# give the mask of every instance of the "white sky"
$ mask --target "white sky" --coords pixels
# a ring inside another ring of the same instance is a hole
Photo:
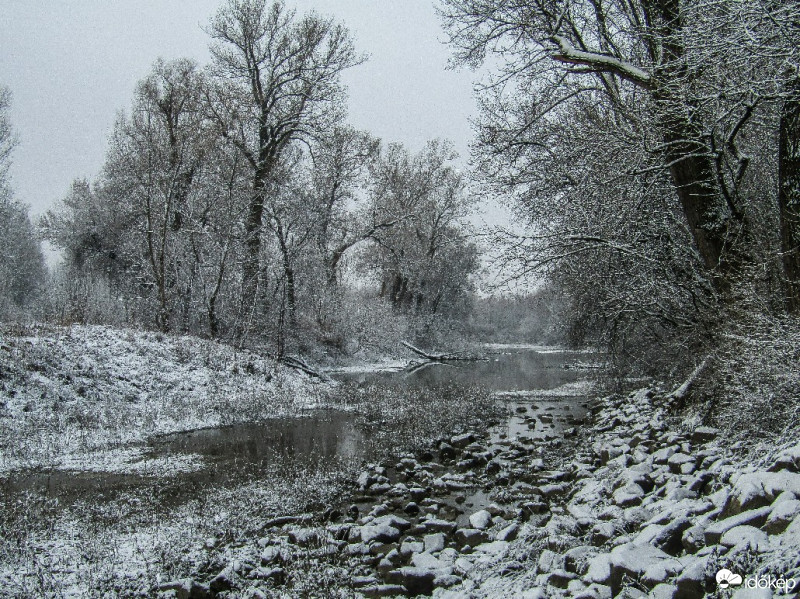
[[[18,200],[31,205],[33,217],[40,214],[65,195],[73,179],[80,177],[95,178],[102,164],[108,139],[117,111],[129,108],[136,82],[146,76],[156,58],[192,57],[201,64],[208,63],[208,36],[202,31],[222,0],[0,0],[0,83],[9,87],[13,94],[11,118],[21,141],[13,156],[12,183]],[[452,139],[466,163],[471,130],[468,119],[476,115],[472,88],[473,73],[445,70],[450,51],[440,40],[444,39],[431,0],[287,0],[287,5],[336,17],[352,30],[358,51],[371,54],[368,62],[349,71],[344,78],[350,89],[350,123],[388,141],[401,141],[414,151],[434,136]]]

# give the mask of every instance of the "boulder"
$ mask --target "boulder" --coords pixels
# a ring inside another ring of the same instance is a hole
[[[675,581],[677,589],[674,599],[701,599],[705,596],[707,588],[711,589],[711,584],[716,582],[708,576],[706,571],[707,567],[707,558],[696,558],[687,562],[681,573]]]
[[[641,486],[635,483],[630,483],[616,490],[613,494],[613,500],[615,504],[621,507],[627,507],[637,505],[641,503],[644,496],[645,492]]]
[[[496,540],[503,541],[512,541],[516,539],[518,535],[520,529],[520,525],[515,522],[504,528],[498,532],[496,536]]]
[[[705,542],[706,545],[715,545],[719,542],[723,534],[729,530],[738,526],[748,525],[758,527],[762,526],[766,521],[772,510],[770,506],[743,512],[725,519],[717,521],[707,527],[704,532]]]
[[[727,547],[735,547],[738,549],[749,549],[760,553],[769,550],[769,542],[767,534],[761,530],[755,527],[747,525],[743,525],[734,527],[726,531],[722,536],[720,540],[720,544]]]
[[[777,457],[775,461],[769,470],[775,472],[783,470],[796,473],[800,473],[800,443],[781,452]]]
[[[406,590],[404,586],[396,584],[384,584],[382,585],[376,585],[366,586],[359,589],[360,594],[366,597],[394,597],[405,594]]]
[[[489,511],[485,510],[481,510],[470,515],[469,520],[472,528],[480,530],[484,530],[488,528],[492,520],[492,517]]]
[[[696,457],[682,453],[676,453],[668,458],[667,464],[671,472],[676,473],[687,473],[683,470],[684,465],[691,464],[693,470],[696,461]]]
[[[755,472],[741,474],[734,482],[729,503],[726,509],[728,513],[735,514],[758,507],[768,505],[783,492],[790,492],[800,498],[800,473],[784,471],[779,472],[757,471]]]
[[[415,595],[421,594],[426,595],[430,595],[433,590],[436,573],[427,569],[410,566],[405,566],[387,573],[386,578],[386,582],[390,584],[400,584],[409,592]]]
[[[444,550],[446,543],[446,538],[444,533],[432,533],[434,534],[425,535],[423,539],[424,551],[432,553]]]
[[[361,540],[365,543],[376,541],[384,543],[390,543],[399,540],[401,534],[400,530],[388,524],[381,524],[377,525],[366,525],[361,527]]]
[[[685,530],[681,538],[681,543],[686,552],[692,555],[705,546],[705,536],[704,538],[705,527],[701,525],[696,525]]]
[[[468,546],[473,547],[486,542],[490,539],[488,533],[484,530],[465,528],[456,530],[455,539],[460,547]]]
[[[714,439],[719,435],[719,429],[706,426],[699,426],[691,433],[691,439],[693,443],[705,443]]]
[[[678,589],[675,585],[663,583],[661,583],[652,588],[648,596],[650,599],[675,599]]]
[[[783,501],[779,501],[780,496],[773,505],[772,510],[763,527],[766,532],[770,534],[781,534],[794,520],[800,516],[800,500],[796,499],[790,499]]]

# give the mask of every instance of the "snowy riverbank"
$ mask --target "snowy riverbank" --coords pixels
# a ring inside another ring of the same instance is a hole
[[[88,468],[114,472],[157,471],[156,464],[143,462],[139,446],[152,436],[289,415],[324,404],[330,386],[277,364],[272,360],[222,344],[191,337],[175,336],[98,326],[74,326],[70,327],[42,327],[14,334],[3,332],[0,347],[0,473],[25,468],[42,468],[80,470]],[[166,474],[177,465],[163,466]],[[191,461],[180,466],[192,469]]]

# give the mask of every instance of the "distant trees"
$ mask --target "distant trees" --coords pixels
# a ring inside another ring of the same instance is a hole
[[[400,145],[392,145],[374,167],[372,209],[375,214],[383,214],[385,222],[397,222],[394,226],[372,233],[378,248],[368,259],[379,274],[381,282],[381,295],[388,297],[396,309],[432,312],[451,308],[464,298],[459,296],[470,289],[469,275],[477,269],[477,248],[471,241],[464,220],[470,212],[471,204],[464,177],[449,163],[455,156],[447,143],[432,141],[418,154],[412,155]]]
[[[315,338],[342,348],[349,333],[336,327],[354,327],[346,302],[351,295],[344,282],[345,261],[362,287],[375,278],[386,283],[383,296],[402,314],[445,313],[463,306],[478,259],[464,220],[471,206],[464,179],[452,166],[453,152],[444,142],[433,142],[416,157],[397,144],[384,149],[378,139],[345,124],[346,101],[340,73],[360,62],[346,28],[316,14],[300,16],[279,1],[228,0],[211,21],[212,61],[204,70],[189,60],[157,61],[148,76],[137,86],[130,113],[119,116],[102,173],[94,182],[77,181],[60,206],[42,218],[42,229],[52,242],[66,250],[71,280],[102,275],[123,306],[126,317],[164,330],[200,333],[261,345],[281,354]],[[386,284],[403,279],[403,294],[389,293]]]
[[[441,12],[460,64],[476,66],[492,53],[501,72],[484,86],[477,148],[483,180],[497,192],[514,194],[520,220],[529,225],[528,233],[505,235],[508,265],[515,265],[514,274],[547,270],[575,302],[575,328],[632,352],[632,359],[648,359],[624,340],[647,338],[652,348],[679,347],[687,357],[704,345],[722,311],[739,303],[745,295],[769,306],[796,302],[794,260],[798,253],[792,205],[793,90],[798,71],[797,26],[799,10],[797,3],[653,0],[632,2],[573,0],[558,3],[481,0],[441,0]],[[784,149],[778,148],[778,129],[783,130]],[[782,201],[775,197],[780,177]]]
[[[22,308],[28,307],[35,298],[45,277],[46,271],[43,256],[38,238],[29,218],[28,207],[14,200],[8,174],[11,161],[11,155],[17,141],[8,115],[11,99],[11,93],[7,88],[0,86],[0,237],[2,244],[0,251],[0,317],[5,318],[13,316]]]

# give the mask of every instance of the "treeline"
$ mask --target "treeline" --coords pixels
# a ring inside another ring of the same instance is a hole
[[[766,343],[795,329],[800,303],[800,6],[795,2],[700,0],[509,2],[497,0],[441,0],[441,13],[458,61],[469,68],[488,62],[493,73],[483,86],[476,152],[478,174],[488,191],[513,198],[519,222],[527,226],[527,232],[495,231],[495,242],[507,248],[501,262],[508,277],[545,276],[567,303],[563,314],[569,338],[608,348],[620,367],[664,375],[687,373],[708,355],[729,353],[731,340],[750,338],[754,328],[786,322],[757,337]],[[776,371],[797,369],[785,351],[774,365]]]
[[[340,75],[363,61],[344,26],[314,13],[299,15],[279,1],[229,0],[210,22],[211,64],[202,67],[190,60],[156,61],[151,73],[138,84],[131,108],[116,120],[103,170],[94,181],[76,181],[63,201],[41,219],[43,237],[64,251],[66,259],[50,288],[49,317],[61,321],[121,322],[264,345],[280,354],[291,346],[322,344],[342,350],[353,336],[385,335],[376,323],[390,315],[414,317],[425,323],[464,312],[479,258],[466,221],[472,202],[465,179],[453,165],[454,153],[449,143],[433,140],[416,154],[397,144],[387,144],[346,124],[347,99]]]

